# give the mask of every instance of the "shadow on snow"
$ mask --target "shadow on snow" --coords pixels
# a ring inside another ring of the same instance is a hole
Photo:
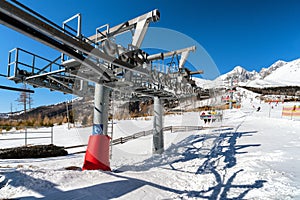
[[[235,166],[237,162],[236,154],[248,153],[244,149],[250,147],[256,147],[261,145],[258,144],[237,145],[237,139],[243,136],[251,136],[257,131],[247,132],[234,132],[229,129],[224,130],[216,130],[208,135],[193,135],[167,149],[163,155],[156,155],[142,162],[135,165],[124,166],[116,170],[116,172],[129,171],[143,171],[148,170],[154,167],[160,167],[165,169],[178,171],[195,174],[197,176],[201,176],[207,174],[213,174],[215,181],[214,186],[209,186],[207,190],[197,191],[179,190],[143,180],[135,178],[124,176],[117,173],[106,173],[110,175],[122,179],[116,181],[103,183],[88,187],[66,191],[62,191],[56,188],[56,185],[46,180],[36,179],[30,176],[17,171],[7,171],[1,172],[9,182],[9,186],[17,187],[22,186],[29,190],[32,190],[44,196],[48,199],[106,199],[117,198],[134,191],[144,186],[148,186],[169,192],[175,194],[181,195],[183,194],[189,197],[197,197],[207,199],[243,199],[250,190],[257,188],[261,188],[266,181],[262,180],[256,180],[251,184],[244,184],[238,185],[233,183],[236,176],[244,170],[240,169],[236,171],[228,178],[222,175],[224,171]],[[189,161],[194,161],[200,164],[195,168],[184,170],[175,165]],[[229,190],[239,188],[238,196],[235,192],[236,197],[228,197]],[[25,197],[24,199],[32,199],[35,197]],[[46,187],[40,187],[41,184]]]
[[[156,167],[162,167],[162,168],[201,175],[202,174],[213,174],[215,181],[215,185],[210,187],[206,190],[198,191],[188,191],[188,196],[193,197],[199,197],[207,199],[243,199],[250,190],[257,188],[261,188],[266,181],[264,180],[256,180],[251,184],[246,184],[238,185],[232,183],[238,174],[244,171],[243,169],[239,169],[227,178],[221,174],[227,173],[227,169],[235,167],[236,166],[237,160],[236,154],[246,154],[245,148],[252,147],[257,147],[261,144],[252,144],[238,145],[237,140],[241,137],[251,136],[258,131],[242,132],[234,132],[233,129],[221,129],[219,130],[215,130],[209,135],[194,135],[190,136],[179,143],[168,148],[163,155],[156,155],[138,164],[130,166],[124,166],[118,169],[118,171],[126,171],[130,170],[137,171],[144,171]],[[196,170],[192,169],[191,170],[181,169],[175,165],[178,163],[184,163],[197,159],[199,164]],[[230,189],[235,189],[244,190],[239,195],[233,198],[227,197]],[[170,168],[165,167],[170,165]]]
[[[6,179],[6,184],[12,187],[26,187],[26,190],[31,190],[45,196],[45,199],[65,199],[63,200],[72,199],[108,199],[117,198],[123,196],[144,186],[148,186],[173,193],[182,194],[183,191],[178,190],[167,187],[150,182],[138,179],[120,175],[108,172],[102,172],[120,179],[112,182],[107,182],[91,186],[67,191],[63,191],[55,187],[58,186],[57,185],[49,181],[38,178],[34,178],[30,176],[19,171],[13,170],[8,170],[2,174]],[[36,197],[30,196],[19,198],[22,199],[37,199]],[[0,185],[0,188],[4,186],[5,185]]]

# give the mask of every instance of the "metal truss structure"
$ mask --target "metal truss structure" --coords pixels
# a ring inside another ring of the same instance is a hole
[[[142,51],[140,47],[150,22],[155,22],[159,20],[160,14],[158,10],[154,10],[143,15],[123,23],[112,28],[107,24],[96,29],[96,34],[87,38],[81,34],[81,25],[82,21],[80,13],[63,22],[63,27],[60,27],[25,6],[18,3],[15,6],[6,2],[1,2],[0,7],[1,23],[36,39],[62,52],[62,59],[57,58],[53,60],[49,60],[33,53],[18,48],[9,52],[9,59],[8,78],[17,82],[26,82],[38,87],[45,87],[50,89],[82,96],[86,95],[86,90],[88,86],[88,82],[100,83],[108,87],[147,96],[157,96],[161,98],[171,98],[194,94],[200,91],[190,78],[195,73],[183,67],[189,52],[195,51],[195,47],[164,53],[149,56],[146,52]],[[167,67],[163,72],[151,63],[155,60],[176,56],[180,56],[178,72],[170,72],[170,67]],[[133,39],[131,44],[126,48],[114,43],[114,37],[128,31],[133,32]],[[20,57],[21,52],[32,56],[32,63],[23,63]],[[78,20],[77,28],[73,28],[67,24],[74,20]],[[44,65],[40,66],[36,63],[40,60],[44,61]],[[78,79],[82,81],[74,81]]]
[[[108,24],[96,28],[95,35],[88,37],[83,36],[81,27],[82,19],[80,13],[64,21],[61,27],[17,1],[13,0],[12,2],[0,1],[0,23],[26,35],[61,52],[61,56],[53,60],[49,60],[33,53],[17,48],[9,52],[8,78],[18,83],[25,82],[36,87],[42,87],[62,92],[83,96],[94,93],[95,99],[94,124],[102,124],[97,129],[103,129],[99,132],[106,134],[107,130],[108,88],[132,94],[137,97],[153,97],[155,117],[154,122],[154,140],[155,152],[161,153],[163,148],[162,129],[162,112],[161,107],[163,99],[175,99],[198,95],[201,91],[191,79],[192,75],[204,73],[201,71],[193,72],[184,66],[190,52],[196,51],[195,46],[169,52],[150,55],[140,48],[150,23],[160,20],[160,14],[157,9],[113,27]],[[132,41],[125,47],[116,43],[115,37],[130,31],[132,35]],[[155,62],[168,58],[172,61],[168,65],[159,66]],[[22,61],[22,54],[26,54],[30,61]],[[73,28],[74,20],[78,26]]]

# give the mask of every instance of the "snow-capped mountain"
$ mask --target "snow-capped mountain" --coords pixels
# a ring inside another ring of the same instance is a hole
[[[279,82],[279,83],[288,85],[293,86],[297,85],[300,86],[300,59],[298,59],[293,61],[292,61],[285,64],[280,67],[279,67],[274,71],[264,78],[264,80],[270,81],[274,81]]]
[[[262,88],[263,87],[289,86],[300,86],[300,58],[292,61],[288,62],[280,60],[276,62],[267,68],[262,68],[260,72],[257,72],[254,70],[250,72],[240,66],[236,66],[233,70],[227,73],[220,76],[211,82],[209,85],[216,87],[216,85],[221,86],[229,86],[232,78],[235,84],[243,86],[258,87]],[[203,80],[196,80],[198,86],[203,87]]]
[[[287,64],[289,62],[281,61],[283,60],[278,60],[278,61],[271,65],[270,67],[266,68],[262,68],[260,72],[259,73],[262,79],[263,78],[264,78],[269,75],[274,71],[283,66]]]
[[[233,78],[235,80],[239,82],[247,82],[247,81],[256,79],[260,77],[259,73],[258,73],[254,70],[250,72],[245,69],[244,68],[240,66],[236,66],[233,70],[225,74],[218,77],[217,80],[225,81],[229,81]]]
[[[268,68],[267,69],[263,68],[260,73],[261,77],[260,79],[256,79],[243,84],[252,87],[257,87],[261,88],[266,87],[289,86],[300,86],[300,59],[298,59],[289,62],[279,61],[276,62]]]

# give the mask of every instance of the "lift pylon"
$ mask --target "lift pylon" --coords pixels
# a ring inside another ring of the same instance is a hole
[[[107,159],[110,150],[106,151],[107,138],[108,106],[108,98],[110,89],[115,89],[128,92],[140,97],[146,96],[154,98],[155,104],[154,136],[153,139],[155,148],[154,153],[162,153],[163,149],[162,114],[163,116],[162,105],[163,99],[170,98],[174,99],[196,94],[199,88],[192,82],[190,78],[192,74],[200,73],[202,72],[192,72],[184,67],[187,57],[191,51],[195,51],[195,47],[192,47],[163,54],[150,56],[140,48],[150,22],[157,22],[160,18],[160,14],[158,10],[154,10],[138,17],[111,28],[107,24],[96,29],[96,34],[90,37],[86,37],[82,34],[81,23],[81,15],[77,15],[65,21],[64,26],[60,27],[44,17],[25,6],[15,1],[11,3],[4,1],[0,1],[0,23],[1,23],[55,49],[69,57],[68,59],[63,58],[60,64],[61,68],[55,70],[51,67],[57,60],[51,61],[45,66],[37,67],[33,65],[27,65],[28,69],[20,69],[20,63],[17,57],[13,70],[14,72],[10,79],[17,82],[26,82],[35,86],[43,87],[68,93],[72,93],[85,95],[86,93],[80,93],[75,87],[85,88],[89,88],[89,82],[92,82],[91,90],[94,94],[95,100],[94,130],[90,142],[92,148],[88,147],[86,158],[87,163],[96,162],[94,166],[85,165],[85,169],[95,169],[95,168],[107,170],[109,166]],[[172,71],[171,66],[167,66],[163,72],[153,65],[153,62],[158,59],[163,59],[168,56],[176,56],[180,54],[181,58],[177,66],[177,71]],[[127,31],[131,31],[133,35],[132,41],[125,47],[115,43],[114,37],[115,37]],[[68,21],[78,19],[78,25],[76,34],[66,31]],[[103,149],[93,146],[98,144],[102,144],[106,147]],[[102,168],[99,163],[105,163],[107,168]],[[80,80],[80,84],[76,84],[76,80]],[[96,160],[100,158],[104,160]]]

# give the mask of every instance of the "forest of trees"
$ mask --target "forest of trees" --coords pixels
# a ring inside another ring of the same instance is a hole
[[[36,116],[38,117],[31,117],[21,120],[1,119],[0,122],[0,131],[3,130],[10,131],[12,128],[21,129],[25,127],[37,127],[35,128],[42,127],[49,127],[54,125],[55,124],[60,125],[68,122],[67,116],[57,116],[49,118],[48,116],[42,117],[41,116],[41,115]],[[70,121],[70,123],[74,123],[74,121]]]
[[[31,93],[23,91],[21,92],[16,100],[17,103],[22,106],[23,113],[16,115],[12,115],[8,118],[0,119],[0,134],[2,130],[10,131],[12,128],[21,129],[25,127],[47,127],[55,125],[55,124],[60,125],[67,122],[74,123],[74,114],[72,110],[72,105],[68,105],[70,110],[66,109],[66,108],[65,104],[59,105],[57,110],[51,110],[51,107],[56,107],[52,105],[49,109],[47,106],[38,107],[38,108],[31,109],[33,104],[33,98]],[[26,84],[22,84],[22,89],[29,89]],[[12,103],[11,106],[11,114],[13,113],[12,110]],[[69,114],[65,112],[67,111]]]

